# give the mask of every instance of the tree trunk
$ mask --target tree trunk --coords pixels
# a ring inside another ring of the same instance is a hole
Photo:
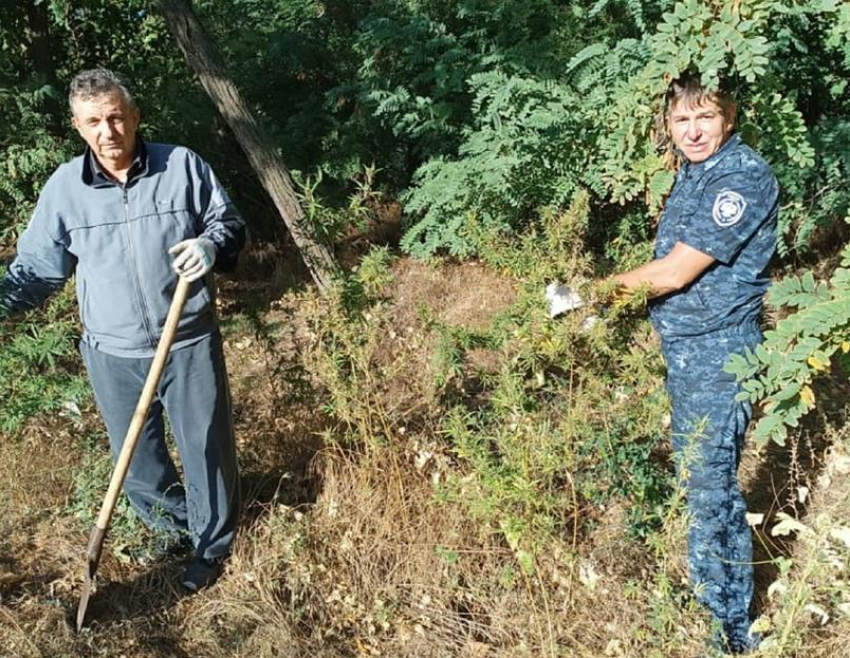
[[[296,196],[288,170],[273,146],[261,131],[255,117],[233,82],[227,75],[214,46],[204,31],[188,0],[159,0],[159,5],[170,31],[175,38],[189,66],[198,76],[204,88],[234,133],[257,175],[278,209],[315,282],[322,291],[326,288],[338,267],[330,248],[316,240]]]
[[[32,62],[39,84],[48,84],[55,89],[58,87],[55,68],[52,57],[47,8],[47,2],[38,3],[34,0],[29,0],[26,7],[28,24],[30,34],[29,57]],[[60,135],[64,132],[61,120],[61,103],[54,96],[46,96],[40,104],[39,111],[47,117],[47,128],[53,135]]]

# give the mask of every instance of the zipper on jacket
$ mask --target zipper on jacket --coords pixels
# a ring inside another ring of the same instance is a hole
[[[140,304],[143,323],[150,347],[156,347],[156,342],[147,308],[135,258],[135,251],[130,224],[128,192],[125,186],[122,187],[124,214],[125,224],[127,231],[129,250],[130,264],[133,278]]]

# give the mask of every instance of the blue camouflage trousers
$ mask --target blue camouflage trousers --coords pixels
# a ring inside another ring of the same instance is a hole
[[[731,354],[743,352],[746,347],[753,349],[763,339],[756,323],[715,331],[707,335],[663,340],[663,351],[667,367],[667,389],[672,405],[672,441],[679,479],[686,492],[689,518],[688,557],[690,576],[697,598],[723,626],[730,648],[739,651],[746,649],[752,641],[746,637],[750,621],[749,609],[753,593],[752,536],[745,518],[746,505],[738,485],[737,474],[745,433],[752,414],[750,403],[736,401],[735,396],[741,389],[734,376],[723,372],[723,366]]]

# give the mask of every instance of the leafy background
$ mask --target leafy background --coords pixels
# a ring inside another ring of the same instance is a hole
[[[246,273],[222,285],[223,317],[234,384],[251,519],[220,590],[194,607],[166,596],[160,584],[127,566],[156,544],[130,516],[114,530],[116,581],[139,574],[143,594],[134,599],[113,590],[117,609],[128,605],[137,615],[76,639],[55,622],[73,578],[30,569],[17,528],[35,528],[72,546],[100,498],[108,457],[74,344],[79,330],[69,289],[40,310],[0,324],[0,472],[9,474],[0,497],[9,513],[0,549],[16,569],[0,573],[0,612],[12,619],[0,648],[17,656],[130,654],[168,656],[176,645],[189,655],[324,655],[687,656],[709,629],[684,584],[682,502],[669,473],[662,362],[639,303],[613,310],[589,330],[583,323],[596,308],[554,324],[545,316],[540,291],[546,281],[569,281],[595,297],[591,281],[646,260],[675,164],[660,118],[666,82],[684,70],[699,70],[709,86],[724,81],[737,99],[741,136],[767,158],[782,184],[780,244],[762,348],[729,364],[760,411],[754,437],[763,452],[747,457],[745,476],[753,507],[768,516],[757,534],[760,624],[774,639],[763,655],[839,656],[849,634],[850,591],[846,586],[847,517],[838,501],[846,501],[847,436],[844,428],[850,299],[847,221],[850,217],[850,4],[836,0],[593,0],[196,0],[195,9],[264,129],[296,176],[305,209],[349,266],[323,299],[283,266],[296,257],[274,242],[280,220],[238,145],[180,56],[154,1],[3,0],[0,11],[0,255],[10,257],[46,177],[82,148],[67,119],[65,89],[77,70],[102,64],[125,73],[135,84],[146,138],[186,144],[212,163],[249,222],[253,240]],[[288,472],[279,445],[317,435],[325,451]],[[390,246],[361,257],[372,228],[392,224]],[[84,439],[33,442],[58,424],[79,429]],[[42,503],[36,485],[47,471],[66,488]],[[67,469],[38,463],[45,445],[66,452]],[[824,491],[817,516],[806,519],[807,495],[818,486]],[[50,564],[57,574],[74,571],[71,548]],[[176,608],[185,632],[154,602],[163,598]],[[604,624],[580,610],[610,611]],[[280,418],[280,408],[303,414],[297,422]]]

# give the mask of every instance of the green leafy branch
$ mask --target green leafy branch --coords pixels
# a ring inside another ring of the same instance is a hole
[[[725,369],[743,382],[738,399],[761,404],[765,413],[756,426],[753,437],[759,446],[771,440],[783,446],[789,427],[798,427],[800,419],[815,407],[816,399],[812,385],[815,378],[830,371],[835,360],[842,361],[845,368],[850,364],[850,339],[850,246],[843,253],[841,266],[837,268],[828,282],[817,282],[811,272],[798,276],[791,276],[773,285],[767,303],[776,308],[797,308],[794,312],[778,321],[774,329],[765,332],[765,340],[755,351],[733,356]]]

